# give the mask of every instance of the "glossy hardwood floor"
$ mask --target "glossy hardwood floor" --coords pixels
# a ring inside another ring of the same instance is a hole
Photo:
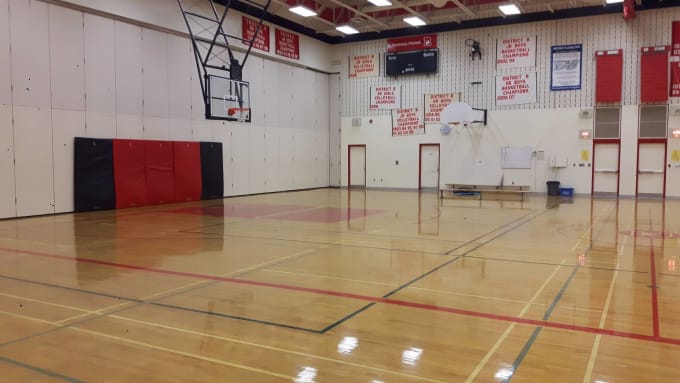
[[[413,382],[679,382],[680,373],[680,201],[575,198],[570,202],[529,195],[524,203],[504,201],[440,200],[436,193],[325,189],[234,198],[208,202],[0,221],[0,382],[349,382],[384,383]]]

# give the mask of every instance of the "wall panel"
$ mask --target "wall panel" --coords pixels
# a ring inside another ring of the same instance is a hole
[[[140,27],[134,26],[116,21],[115,24],[115,35],[116,95],[117,113],[135,115],[143,115],[143,110],[142,46],[142,32]]]
[[[144,116],[149,117],[156,117],[167,118],[169,105],[168,94],[169,89],[168,66],[168,41],[167,34],[144,28],[142,31],[142,61],[143,93]],[[177,91],[173,89],[173,93]]]
[[[116,130],[117,119],[115,114],[98,112],[92,112],[88,111],[85,113],[86,125],[86,136],[93,138],[113,138],[117,137]]]
[[[0,0],[0,105],[11,105],[11,68],[10,45],[10,27],[9,4],[9,0]]]
[[[169,131],[169,123],[168,119],[164,118],[152,117],[145,117],[143,120],[144,126],[143,131],[143,135],[144,139],[153,140],[170,140]]]
[[[175,119],[183,119],[187,120],[191,118],[191,76],[196,70],[190,47],[190,41],[185,38],[170,35],[167,38],[168,47],[167,52],[167,84],[169,111],[169,117]]]
[[[231,143],[233,163],[233,191],[234,195],[242,195],[250,193],[251,164],[250,157],[250,130],[236,127],[231,131]]]
[[[127,139],[143,139],[144,135],[143,130],[144,120],[142,116],[138,115],[118,114],[116,120],[116,138]]]
[[[12,106],[0,105],[0,179],[3,180],[0,184],[0,218],[16,217],[15,192],[14,151],[13,138],[12,115]]]
[[[263,127],[251,126],[250,129],[250,148],[249,146],[251,168],[250,187],[250,193],[260,193],[264,192],[266,187],[265,182],[266,178],[265,169],[265,152],[264,129]]]
[[[233,195],[233,173],[232,166],[233,168],[232,160],[231,133],[232,127],[225,122],[219,121],[215,121],[213,125],[213,141],[222,143],[223,153],[223,168],[224,190],[224,197]]]
[[[49,108],[51,104],[50,89],[50,81],[49,38],[47,4],[41,1],[21,0],[16,0],[11,2],[10,15],[10,23],[12,54],[11,63],[12,67],[13,105]]]
[[[50,4],[48,8],[49,16],[49,27],[50,59],[52,107],[58,109],[84,111],[85,105],[84,42],[83,13]]]
[[[86,135],[85,120],[85,113],[81,111],[59,110],[52,110],[54,174],[54,191],[55,213],[69,212],[74,210],[74,137],[82,137]]]
[[[14,106],[13,110],[14,126],[15,172],[17,207],[17,216],[25,216],[54,213],[54,185],[51,111],[49,109]]]
[[[89,14],[84,14],[84,40],[85,72],[86,110],[89,112],[116,113],[116,67],[115,44],[115,29],[113,20]]]

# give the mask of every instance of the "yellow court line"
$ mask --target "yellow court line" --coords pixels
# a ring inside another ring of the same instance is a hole
[[[165,325],[155,322],[151,322],[115,315],[111,315],[108,317],[122,320],[184,333],[199,336],[220,340],[267,350],[285,353],[308,358],[321,360],[353,367],[363,368],[379,372],[407,378],[416,379],[433,383],[448,383],[443,381],[438,380],[381,368],[373,366],[326,357],[320,355],[312,354],[260,344],[237,339],[181,328]]]
[[[486,354],[480,361],[464,383],[470,383],[474,381],[493,355],[495,354],[498,349],[512,331],[516,325],[516,323],[512,323],[508,327],[498,339]],[[518,316],[521,317],[529,310],[534,301],[543,291],[551,281],[560,269],[565,263],[567,259],[563,259],[561,263],[555,269],[539,288],[536,292],[520,312]]]
[[[581,235],[578,239],[576,243],[572,246],[571,250],[572,252],[576,250],[576,249],[580,244],[583,240],[587,233],[588,234],[592,228],[592,225],[589,224],[588,226]]]
[[[71,327],[72,330],[78,331],[122,342],[133,344],[138,346],[152,349],[201,360],[221,365],[244,370],[270,376],[291,380],[296,379],[296,377],[277,373],[257,368],[229,362],[222,360],[186,352],[142,342],[98,332],[75,327]]]

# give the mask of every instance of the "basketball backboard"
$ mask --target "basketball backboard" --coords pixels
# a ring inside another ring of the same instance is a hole
[[[216,119],[243,122],[251,122],[251,114],[249,92],[249,82],[239,81],[213,75],[207,75],[208,95],[205,107],[207,119]]]

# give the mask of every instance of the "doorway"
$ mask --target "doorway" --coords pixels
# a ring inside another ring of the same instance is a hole
[[[348,145],[348,188],[366,188],[366,145]]]
[[[419,190],[425,189],[434,190],[439,190],[440,160],[440,144],[419,144]]]

